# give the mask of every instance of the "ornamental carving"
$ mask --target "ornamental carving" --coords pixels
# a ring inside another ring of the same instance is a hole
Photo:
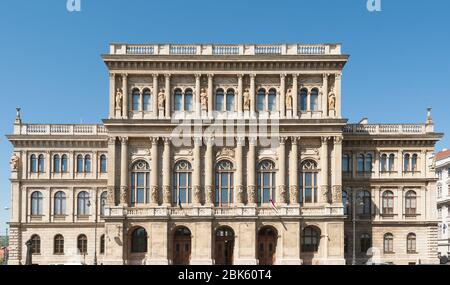
[[[19,168],[19,157],[14,153],[12,156],[10,161],[11,169],[13,172],[17,172]]]
[[[170,186],[166,185],[164,186],[163,187],[163,199],[165,204],[171,204],[171,190]]]
[[[328,203],[328,186],[321,186],[321,193],[322,201],[326,203]]]
[[[108,187],[107,192],[107,202],[109,205],[113,205],[115,204],[114,193],[114,187]]]
[[[160,89],[159,93],[158,94],[158,108],[164,108],[165,104],[165,94],[164,89]]]
[[[251,204],[255,204],[256,202],[256,186],[250,185],[251,186],[247,186],[248,202]]]
[[[293,99],[292,94],[292,89],[288,89],[287,91],[285,101],[286,99],[286,109],[288,110],[292,110]]]
[[[237,201],[239,203],[244,203],[245,201],[245,194],[244,187],[242,185],[238,185],[237,187],[236,185]]]
[[[336,186],[333,186],[332,197],[333,203],[340,204],[338,203],[342,203],[342,186],[338,185],[334,185]]]
[[[121,89],[117,89],[116,92],[115,100],[116,104],[116,109],[118,110],[122,110],[123,100],[123,94]]]
[[[128,191],[127,187],[123,187],[125,186],[121,187],[120,203],[123,205],[125,205],[129,202],[127,202],[128,198],[127,200],[128,195]]]
[[[158,186],[152,186],[151,190],[151,194],[152,202],[156,204],[159,204]]]
[[[206,204],[213,204],[214,202],[214,195],[213,186],[209,185],[207,186],[206,187],[206,191],[205,195],[206,199]]]
[[[298,204],[299,202],[299,193],[298,186],[295,185],[291,185],[290,188],[290,203],[293,204]]]
[[[245,89],[243,94],[243,98],[244,110],[248,111],[249,109],[250,111],[250,94],[248,89]]]
[[[234,157],[235,155],[235,151],[233,149],[229,148],[223,148],[221,149],[217,152],[216,157],[221,157],[225,156],[226,157]]]
[[[336,97],[334,93],[334,88],[332,87],[330,92],[328,96],[328,109],[331,110],[335,110],[336,106]]]
[[[198,185],[194,185],[196,186],[193,186],[194,191],[195,203],[200,204],[201,202],[201,187]]]
[[[202,110],[207,110],[208,106],[208,96],[204,87],[203,89],[202,87],[200,95],[201,105]]]
[[[280,199],[282,203],[287,203],[288,199],[288,195],[287,195],[288,193],[285,185],[282,185],[278,186],[278,188],[279,194],[281,199]]]

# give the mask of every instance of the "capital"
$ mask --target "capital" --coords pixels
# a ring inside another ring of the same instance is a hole
[[[165,79],[170,79],[171,75],[172,74],[167,73],[165,74],[164,75]]]
[[[159,74],[154,73],[156,74],[152,74],[153,77],[157,79],[159,75]]]
[[[150,140],[153,145],[157,144],[159,140],[159,137],[150,137]]]
[[[256,145],[257,143],[257,138],[255,137],[249,137],[249,144],[252,145]]]
[[[244,76],[244,74],[237,74],[238,79],[242,79]]]
[[[197,73],[196,75],[195,73],[195,78],[198,79],[200,79],[202,75],[202,74]]]
[[[238,146],[244,146],[245,144],[245,137],[236,137],[236,142]]]
[[[209,74],[207,75],[208,79],[212,79],[214,76],[214,74]]]
[[[287,140],[287,137],[279,137],[279,143],[281,144],[285,144]]]
[[[128,75],[128,73],[124,73],[120,76],[122,76],[122,79],[127,79]]]
[[[128,137],[121,137],[121,141],[122,145],[123,145],[128,143]]]
[[[328,142],[330,139],[330,137],[321,137],[321,141],[323,145],[324,144],[328,143]]]
[[[291,143],[295,145],[299,143],[300,139],[300,137],[291,137]]]
[[[116,137],[109,137],[108,140],[108,145],[115,145],[116,141]]]
[[[341,144],[343,140],[343,137],[341,136],[338,136],[334,137],[334,143],[337,144]]]
[[[171,137],[164,137],[162,138],[164,142],[164,144],[170,144],[171,140]]]

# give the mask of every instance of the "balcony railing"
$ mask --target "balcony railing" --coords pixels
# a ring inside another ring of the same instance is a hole
[[[129,44],[110,44],[110,54],[113,55],[195,55],[341,55],[341,44],[276,44],[266,45],[244,44],[231,45],[199,44],[198,45],[192,44]]]
[[[419,134],[426,134],[426,124],[375,124],[377,125],[371,124],[349,124],[344,127],[344,133],[348,134],[361,135],[377,135],[390,134],[388,135],[397,134],[401,134],[405,135],[412,134],[414,135]]]
[[[17,135],[106,135],[108,130],[102,125],[79,125],[69,124],[65,125],[57,124],[23,124],[16,128],[15,129],[14,134]]]

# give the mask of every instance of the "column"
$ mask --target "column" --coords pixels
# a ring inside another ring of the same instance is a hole
[[[166,74],[164,75],[165,77],[165,117],[166,119],[170,119],[171,115],[171,99],[170,80],[170,74]]]
[[[256,138],[252,137],[253,138],[248,138],[249,142],[249,146],[247,158],[247,186],[248,204],[255,206],[256,202],[257,202],[256,195],[256,172],[255,174],[256,168],[256,145],[257,141]]]
[[[322,108],[321,107],[323,117],[328,117],[328,74],[323,74],[323,86],[321,102]]]
[[[214,74],[208,74],[208,88],[207,92],[208,98],[208,117],[211,118],[213,117],[213,80]]]
[[[286,74],[281,74],[280,79],[280,95],[279,106],[280,118],[285,118],[286,114],[286,106],[285,102],[286,88]]]
[[[238,116],[241,117],[243,113],[243,74],[238,74],[238,83],[237,102],[237,108]]]
[[[202,139],[200,138],[194,138],[194,149],[193,154],[194,158],[193,165],[193,174],[192,181],[193,187],[194,197],[193,201],[194,205],[200,205],[202,197],[201,196],[201,153]]]
[[[157,137],[153,137],[151,138],[150,138],[152,146],[151,149],[151,200],[151,204],[158,205],[159,203],[159,193],[158,180],[159,176],[158,161],[158,144],[159,138]]]
[[[171,166],[171,139],[170,137],[167,137],[163,138],[164,142],[163,159],[163,200],[164,205],[169,206],[171,206],[172,202],[171,180],[172,179]]]
[[[293,74],[293,86],[292,90],[293,102],[293,116],[294,118],[298,118],[298,74]]]
[[[201,74],[195,74],[195,99],[194,103],[196,115],[197,119],[201,117],[201,109],[200,94],[201,90],[200,84]]]
[[[341,116],[341,81],[342,75],[343,74],[339,73],[335,75],[335,84],[336,102],[336,117],[340,118]]]
[[[333,167],[332,176],[332,181],[333,185],[332,192],[332,204],[342,204],[342,141],[342,137],[338,136],[334,137],[333,158],[334,163]]]
[[[299,203],[299,198],[298,175],[298,164],[299,160],[298,155],[298,144],[299,138],[297,137],[291,137],[291,155],[289,165],[289,174],[290,196],[290,204],[291,204],[295,205]]]
[[[153,85],[152,104],[152,109],[153,115],[156,119],[158,116],[158,78],[158,74],[153,74]]]
[[[397,155],[397,163],[394,163],[394,167],[398,168],[397,169],[397,173],[398,177],[402,177],[403,161],[403,154],[402,150],[398,150]]]
[[[279,139],[278,156],[279,168],[278,166],[277,188],[276,202],[279,204],[284,204],[288,203],[286,189],[285,173],[286,165],[286,148],[285,146],[287,138],[285,137],[280,137]]]
[[[206,142],[205,163],[205,204],[209,206],[213,206],[215,201],[214,198],[214,179],[213,181],[214,173],[213,148],[213,138],[206,138]]]
[[[373,168],[375,172],[375,178],[379,178],[380,176],[380,152],[376,149],[375,148],[374,155],[374,164]]]
[[[127,119],[128,117],[128,78],[128,74],[122,74],[122,80],[123,98],[122,117],[123,118]]]
[[[328,195],[329,187],[328,180],[329,176],[328,171],[328,158],[329,160],[328,145],[329,137],[322,137],[321,140],[322,144],[321,151],[321,180],[320,178],[321,184],[321,190],[320,197],[318,202],[323,203],[328,203]]]
[[[121,193],[120,198],[120,204],[123,206],[128,206],[128,138],[126,137],[122,137],[121,140],[121,168],[120,185],[120,189]]]
[[[255,89],[255,79],[256,75],[254,74],[250,74],[250,91],[249,89],[250,95],[250,114],[251,116],[255,116],[255,107],[256,102],[255,98],[256,94]]]
[[[236,140],[236,150],[235,152],[236,166],[235,187],[235,192],[236,200],[235,200],[237,204],[244,204],[245,202],[245,193],[243,185],[243,147],[245,144],[245,138],[243,137],[237,137]]]
[[[109,75],[109,79],[110,99],[109,115],[109,119],[115,117],[115,98],[116,90],[115,75],[114,73],[110,73]]]

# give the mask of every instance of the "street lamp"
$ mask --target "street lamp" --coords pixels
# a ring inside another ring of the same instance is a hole
[[[98,264],[97,259],[97,233],[98,215],[98,208],[96,203],[95,215],[95,219],[94,236],[94,265],[96,265]],[[102,198],[101,200],[101,206],[103,207],[105,204],[105,202]],[[89,199],[87,204],[89,208],[91,205],[90,199]]]
[[[352,261],[352,265],[356,265],[357,264],[356,261],[356,214],[357,210],[356,205],[358,200],[358,206],[363,206],[364,204],[360,196],[355,194],[358,192],[354,191],[353,192],[352,198],[353,203],[352,212],[353,234],[353,244]]]

